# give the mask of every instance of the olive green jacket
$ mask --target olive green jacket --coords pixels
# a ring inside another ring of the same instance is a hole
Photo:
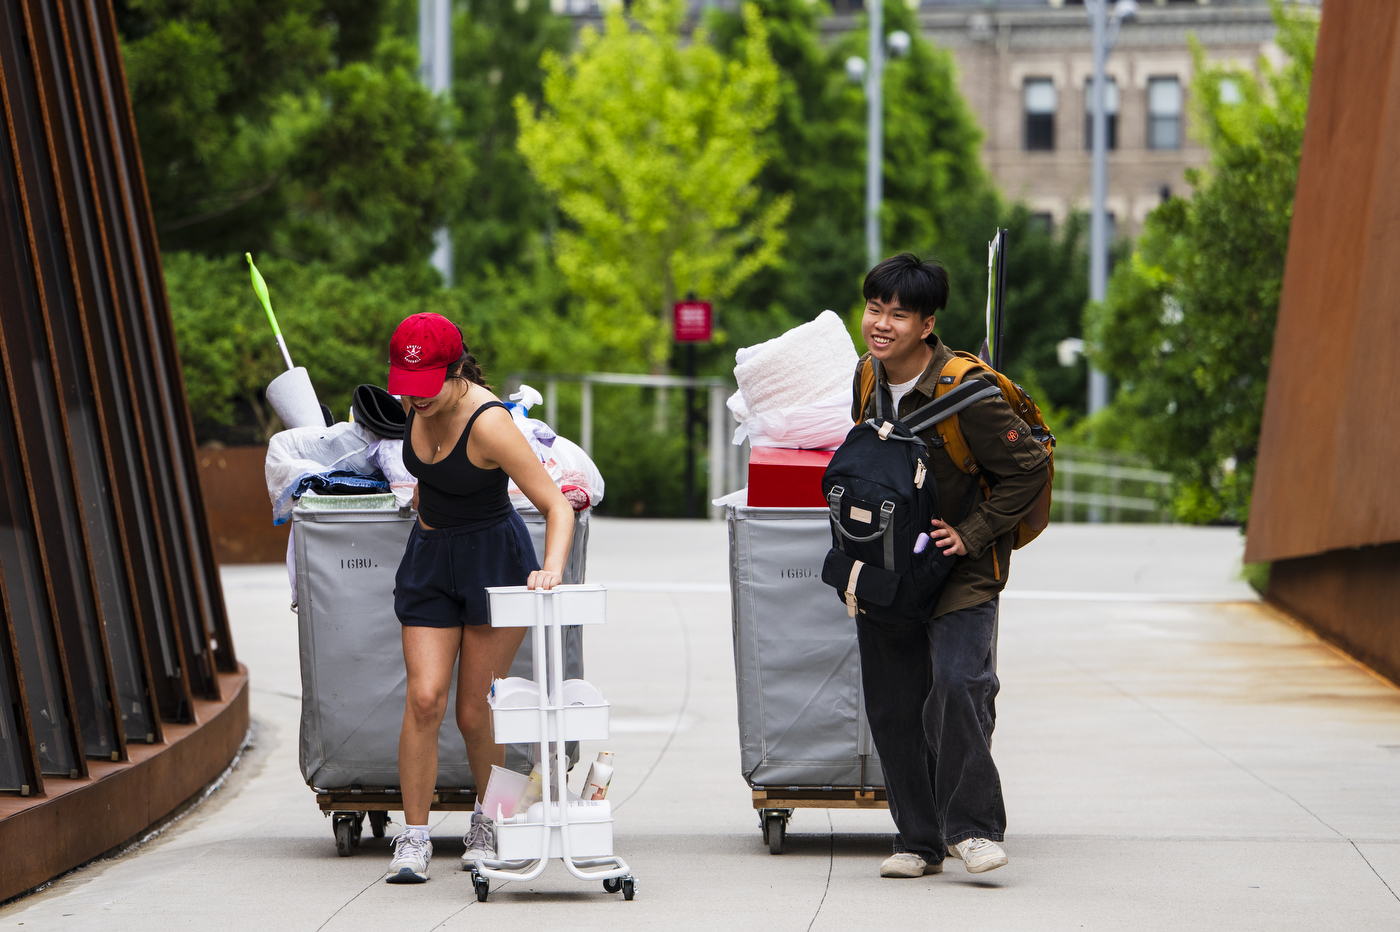
[[[968,555],[959,557],[942,590],[934,616],[984,603],[1005,588],[1016,528],[1050,477],[1049,454],[1004,397],[998,396],[974,404],[959,414],[959,427],[970,450],[987,477],[991,492],[989,499],[974,490],[979,480],[959,470],[945,451],[938,432],[947,425],[935,425],[918,434],[928,446],[944,519],[954,526],[964,543]],[[913,389],[902,398],[896,415],[902,418],[932,401],[941,371],[954,354],[934,336],[932,359]],[[875,400],[873,391],[863,413],[860,409],[860,372],[869,356],[862,356],[854,374],[852,418],[858,422],[874,415]],[[990,372],[968,374],[995,382]],[[971,501],[971,510],[963,516],[964,503]],[[888,381],[882,377],[882,385],[888,390]]]

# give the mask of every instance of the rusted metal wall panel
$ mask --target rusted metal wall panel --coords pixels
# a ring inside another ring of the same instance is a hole
[[[1400,409],[1400,184],[1400,5],[1390,0],[1350,0],[1326,5],[1322,20],[1261,437],[1245,560],[1280,560],[1339,549],[1400,541],[1400,484],[1394,480],[1398,452],[1394,412]]]
[[[140,836],[146,829],[182,805],[222,772],[243,745],[249,726],[247,671],[241,668],[237,674],[221,674],[226,699],[218,702],[197,700],[201,725],[171,725],[167,742],[158,746],[133,746],[132,761],[118,764],[94,762],[89,778],[65,782],[42,799],[0,798],[0,852],[25,852],[23,857],[0,857],[0,902],[38,886],[51,878]]]
[[[1389,544],[1277,561],[1272,565],[1267,600],[1309,626],[1325,638],[1397,684],[1400,680],[1400,590],[1400,544]]]
[[[75,865],[142,830],[219,773],[237,749],[247,725],[246,678],[234,655],[201,490],[198,462],[110,0],[0,0],[0,852],[26,848],[25,859],[0,857],[0,900]]]
[[[198,450],[200,475],[205,507],[216,559],[221,564],[280,563],[285,560],[291,523],[277,527],[272,524],[272,510],[267,495],[264,469],[267,448],[263,446],[239,446],[216,449],[202,448]]]

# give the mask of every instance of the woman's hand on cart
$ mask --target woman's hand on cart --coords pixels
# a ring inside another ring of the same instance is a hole
[[[538,570],[530,573],[527,582],[527,588],[531,590],[540,589],[549,590],[554,588],[562,583],[562,574],[545,570]]]

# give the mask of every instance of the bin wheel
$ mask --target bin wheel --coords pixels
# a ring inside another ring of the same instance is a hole
[[[481,876],[473,872],[473,885],[478,902],[487,902],[489,893],[489,879]]]
[[[609,878],[602,881],[605,892],[612,894],[616,894],[622,890],[623,881],[622,878]]]
[[[386,827],[389,821],[389,813],[386,811],[371,811],[369,814],[369,819],[372,835],[376,838],[383,838],[386,833]]]
[[[635,881],[632,877],[627,877],[622,880],[622,890],[623,896],[626,901],[632,901],[635,896]]]
[[[777,855],[782,853],[785,838],[786,818],[779,812],[774,812],[768,816],[766,832],[765,832],[770,854]]]
[[[353,818],[351,832],[351,841],[352,847],[358,847],[362,836],[363,826],[366,814],[365,812],[357,812]]]
[[[334,817],[334,832],[338,856],[347,857],[353,853],[354,843],[352,839],[353,831],[353,820],[345,817]]]

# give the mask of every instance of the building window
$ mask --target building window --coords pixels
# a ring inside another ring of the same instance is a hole
[[[1048,212],[1033,212],[1030,216],[1030,226],[1047,234],[1053,234],[1054,228],[1054,217],[1052,213]]]
[[[1179,149],[1181,145],[1182,90],[1177,77],[1149,78],[1148,87],[1148,148],[1153,149]]]
[[[1120,103],[1120,94],[1116,79],[1106,78],[1105,99],[1106,133],[1106,146],[1108,150],[1117,150],[1117,125]],[[1093,130],[1093,82],[1091,78],[1085,85],[1085,130],[1084,134],[1086,150],[1092,150]]]
[[[1025,150],[1030,151],[1053,151],[1055,147],[1055,115],[1057,108],[1057,92],[1052,80],[1048,78],[1027,78],[1024,83],[1025,133]]]

